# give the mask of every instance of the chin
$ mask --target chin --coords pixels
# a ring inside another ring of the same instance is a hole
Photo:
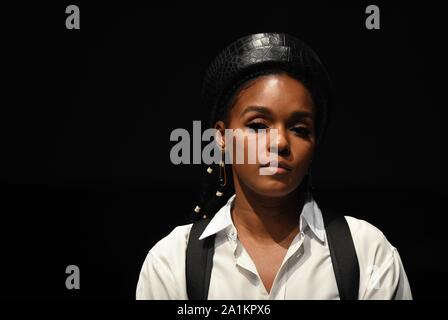
[[[268,181],[261,182],[259,186],[255,190],[256,192],[264,196],[269,197],[283,197],[288,195],[293,192],[297,189],[298,185],[289,183],[285,181],[279,180],[271,177]]]

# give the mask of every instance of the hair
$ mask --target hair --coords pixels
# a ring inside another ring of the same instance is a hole
[[[277,66],[273,67],[268,67],[248,73],[235,81],[224,92],[210,113],[209,125],[212,129],[217,121],[222,121],[227,124],[229,112],[233,107],[237,101],[238,97],[242,91],[254,83],[263,76],[285,74],[295,79],[305,86],[310,93],[313,101],[315,117],[315,130],[318,143],[319,144],[326,126],[325,99],[320,93],[319,89],[314,86],[312,82],[307,80],[307,77],[296,70],[284,66],[282,67]],[[203,177],[199,204],[200,212],[198,213],[193,211],[191,221],[200,220],[204,215],[208,218],[213,217],[218,210],[228,201],[229,197],[235,193],[231,164],[225,164],[226,178],[227,182],[224,188],[219,188],[218,182],[219,174],[219,164],[214,164],[210,166],[213,170],[211,174],[206,173],[204,179]],[[306,175],[299,186],[303,190],[303,186],[308,186],[310,177]],[[219,197],[215,194],[218,189],[225,194]]]

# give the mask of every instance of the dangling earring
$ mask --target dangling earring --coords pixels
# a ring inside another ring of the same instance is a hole
[[[216,196],[220,197],[223,196],[224,192],[223,192],[225,185],[226,187],[227,181],[226,172],[224,160],[223,160],[225,156],[225,152],[222,153],[222,158],[219,165],[219,181],[218,179],[219,184],[218,189],[216,192]]]

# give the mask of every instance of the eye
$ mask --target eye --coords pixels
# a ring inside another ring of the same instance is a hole
[[[248,124],[247,123],[247,127],[254,130],[266,129],[269,127],[263,123],[259,122],[253,122]]]
[[[310,131],[307,127],[302,126],[299,126],[291,128],[292,131],[299,136],[309,137],[307,136],[309,136],[311,132]]]

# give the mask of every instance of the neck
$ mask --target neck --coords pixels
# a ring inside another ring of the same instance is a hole
[[[300,187],[295,191],[283,197],[269,197],[257,194],[247,188],[242,187],[235,179],[235,190],[236,196],[232,210],[232,218],[239,234],[247,235],[261,244],[278,243],[289,243],[292,239],[299,231],[299,216],[304,204],[304,193]]]

